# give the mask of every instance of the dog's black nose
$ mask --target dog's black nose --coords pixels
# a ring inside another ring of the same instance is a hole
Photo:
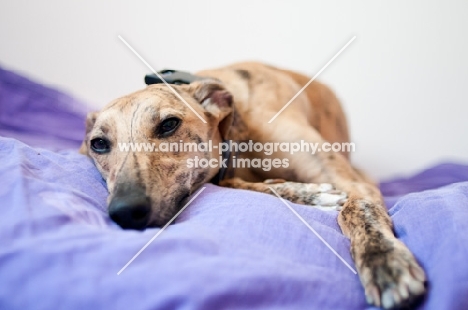
[[[151,206],[150,199],[140,190],[118,190],[109,205],[109,214],[112,220],[116,222],[120,226],[125,229],[136,229],[141,230],[146,228],[151,214]]]

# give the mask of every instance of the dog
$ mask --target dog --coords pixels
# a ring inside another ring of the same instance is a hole
[[[110,217],[123,228],[143,229],[149,226],[163,226],[174,216],[192,193],[219,174],[221,168],[210,166],[187,166],[187,160],[196,157],[208,160],[219,157],[218,150],[204,150],[157,152],[120,152],[117,147],[120,142],[143,143],[151,142],[158,146],[164,142],[200,143],[210,141],[215,145],[226,141],[289,142],[301,140],[322,144],[326,142],[349,142],[349,137],[345,115],[335,94],[325,85],[314,81],[273,121],[268,123],[310,79],[302,74],[254,62],[246,62],[197,73],[201,79],[189,84],[172,86],[173,90],[162,84],[156,84],[111,102],[101,111],[87,114],[86,135],[79,152],[90,156],[107,184],[109,193],[108,204]],[[392,224],[379,189],[364,173],[351,166],[348,151],[338,152],[295,153],[277,152],[270,156],[263,153],[245,152],[236,155],[240,158],[279,158],[289,163],[274,169],[240,167],[227,169],[228,178],[221,179],[219,185],[274,194],[270,188],[287,200],[312,206],[327,204],[339,208],[338,222],[343,234],[351,240],[350,248],[368,303],[385,308],[401,307],[409,304],[425,293],[425,273],[407,247],[394,236]],[[333,184],[334,188],[320,184]]]

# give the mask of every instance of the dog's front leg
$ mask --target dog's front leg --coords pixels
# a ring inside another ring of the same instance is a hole
[[[369,303],[386,308],[401,307],[424,293],[425,274],[408,248],[394,236],[391,219],[388,214],[379,190],[376,185],[368,182],[362,174],[355,171],[346,159],[339,154],[333,156],[323,155],[321,159],[324,169],[319,181],[333,183],[339,189],[348,193],[349,197],[338,216],[338,222],[344,234],[351,239],[351,253],[354,260]]]
[[[337,190],[331,184],[325,183],[320,184],[310,183],[304,183],[290,182],[280,179],[270,179],[263,182],[247,182],[239,178],[235,178],[224,180],[220,183],[221,186],[255,191],[270,194],[276,196],[276,194],[285,199],[295,203],[325,208],[327,209],[340,210],[345,202],[346,202],[347,194]]]

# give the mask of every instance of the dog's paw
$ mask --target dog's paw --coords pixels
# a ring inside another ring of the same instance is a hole
[[[254,183],[246,182],[239,178],[233,178],[221,181],[219,185],[226,187],[244,189],[267,193],[274,196],[279,195],[280,197],[295,203],[313,206],[320,209],[329,211],[340,210],[347,200],[347,194],[341,191],[335,189],[333,185],[326,183],[321,184],[289,182],[282,179],[268,179],[263,182]]]
[[[268,186],[276,191],[282,197],[292,202],[311,206],[328,211],[340,210],[347,200],[347,194],[341,191],[335,189],[335,188],[332,184],[324,183],[320,184],[310,183],[283,182],[280,179],[269,181]]]
[[[359,260],[358,267],[361,281],[365,289],[366,298],[369,303],[385,309],[391,309],[403,307],[411,304],[419,297],[425,293],[425,283],[426,277],[424,271],[419,265],[410,251],[398,239],[384,241],[379,245],[375,244],[366,248]]]
[[[335,210],[340,211],[345,203],[347,202],[347,193],[335,189],[335,188],[332,184],[324,183],[321,184],[310,184],[307,186],[311,188],[309,190],[312,194],[308,200],[307,204],[326,211]]]

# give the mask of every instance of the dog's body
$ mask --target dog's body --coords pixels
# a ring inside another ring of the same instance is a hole
[[[272,122],[267,122],[310,80],[303,75],[257,63],[242,63],[218,69],[205,71],[196,74],[208,79],[188,85],[177,85],[173,88],[194,110],[206,120],[206,125],[165,85],[152,85],[143,90],[114,101],[98,114],[90,114],[87,123],[87,136],[80,151],[91,156],[109,186],[109,211],[113,219],[123,227],[143,228],[149,225],[163,225],[176,213],[188,196],[218,173],[219,168],[187,168],[186,160],[195,156],[208,159],[218,157],[218,151],[131,153],[117,152],[117,142],[145,143],[178,142],[206,142],[211,139],[214,145],[226,140],[269,142],[292,142],[300,140],[319,143],[349,141],[345,116],[335,95],[326,86],[314,81]],[[408,249],[394,236],[391,223],[378,188],[363,175],[352,167],[348,160],[348,153],[302,152],[292,155],[281,151],[268,156],[261,152],[248,152],[235,155],[246,158],[273,158],[288,159],[289,166],[269,170],[248,168],[229,169],[231,178],[222,181],[221,185],[258,191],[272,194],[270,187],[289,201],[312,205],[320,204],[335,193],[314,184],[331,183],[339,190],[349,194],[346,202],[338,194],[334,203],[343,205],[338,217],[338,222],[343,232],[351,241],[351,251],[369,302],[387,308],[401,305],[424,292],[425,275]],[[329,192],[328,197],[321,196],[321,191]],[[263,182],[268,179],[284,179],[288,181],[276,180]]]

